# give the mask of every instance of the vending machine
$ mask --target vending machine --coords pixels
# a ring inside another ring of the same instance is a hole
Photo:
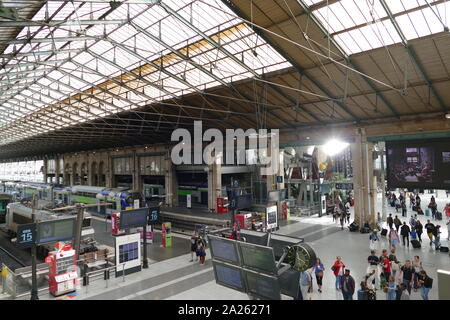
[[[55,247],[54,251],[50,252],[45,261],[49,266],[49,272],[48,276],[49,288],[50,293],[54,296],[59,296],[67,293],[76,291],[78,275],[76,265],[76,253],[71,244],[66,244],[62,242],[58,242]]]
[[[116,212],[111,214],[111,230],[113,235],[121,235],[125,233],[125,231],[119,229],[120,221],[120,212]]]

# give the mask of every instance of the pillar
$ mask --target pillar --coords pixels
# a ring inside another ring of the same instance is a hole
[[[379,143],[379,150],[381,150],[380,154],[381,160],[380,184],[381,188],[382,196],[382,217],[383,221],[386,221],[387,215],[387,209],[386,196],[385,171],[384,159],[385,149],[385,144],[383,143]]]
[[[144,191],[143,190],[143,186],[141,177],[140,166],[140,162],[141,158],[136,155],[136,151],[134,151],[133,158],[132,176],[132,180],[133,190],[140,192]]]
[[[45,159],[43,161],[43,181],[44,183],[48,183],[48,161],[49,160]]]
[[[365,129],[359,128],[356,133],[355,139],[355,143],[352,144],[352,155],[353,177],[355,201],[355,221],[361,228],[367,221],[372,228],[375,228],[376,224],[376,186],[373,173],[374,161],[372,153],[373,149],[373,143],[368,142],[366,136]]]
[[[208,166],[208,210],[215,211],[216,209],[217,198],[221,196],[222,183],[221,178],[222,176],[221,171],[222,155],[221,153],[214,156],[214,160],[212,164]]]
[[[170,150],[166,155],[165,159],[166,163],[165,181],[166,199],[165,198],[166,205],[170,206],[170,207],[179,205],[178,204],[178,194],[177,196],[178,186],[176,172],[175,168],[171,160],[170,154]]]
[[[112,156],[111,158],[111,153],[108,152],[107,155],[107,161],[105,162],[105,166],[104,171],[105,169],[106,187],[108,188],[112,188],[114,183],[113,181],[114,179],[114,174]]]
[[[61,183],[60,178],[60,173],[61,169],[60,162],[60,158],[61,157],[57,156],[55,158],[55,182],[56,184],[60,184]]]

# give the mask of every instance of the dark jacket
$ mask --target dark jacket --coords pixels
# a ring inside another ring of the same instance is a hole
[[[400,232],[401,235],[404,236],[409,235],[410,231],[411,231],[409,226],[407,225],[402,225]]]
[[[341,279],[341,287],[343,291],[344,286],[344,282],[347,281],[347,292],[352,295],[354,294],[355,288],[355,283],[354,278],[350,275],[343,275]]]

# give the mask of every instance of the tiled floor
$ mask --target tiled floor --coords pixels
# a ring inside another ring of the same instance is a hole
[[[156,245],[149,248],[149,255],[164,260],[151,264],[149,268],[126,277],[124,283],[122,278],[112,279],[107,284],[102,280],[91,282],[90,286],[80,288],[77,295],[70,299],[131,299],[135,300],[158,299],[178,299],[189,300],[193,299],[220,300],[248,299],[247,295],[216,284],[210,260],[204,266],[194,262],[189,262],[190,258],[187,239],[179,239],[187,243],[175,243],[177,253],[170,257],[164,255],[169,251]],[[314,282],[314,291],[311,295],[311,300],[341,300],[342,296],[334,287],[334,276],[330,268],[337,254],[343,257],[343,261],[350,270],[357,284],[361,281],[365,274],[367,266],[367,257],[369,253],[369,235],[356,232],[349,232],[347,228],[341,230],[337,223],[332,221],[331,216],[317,217],[311,217],[292,218],[297,223],[290,223],[281,227],[277,233],[301,237],[312,246],[326,267],[324,279],[323,293],[318,293]],[[434,286],[429,295],[430,299],[437,299],[438,284],[436,270],[441,269],[450,270],[450,259],[448,254],[438,252],[428,245],[429,241],[424,239],[422,249],[416,249],[400,246],[397,251],[397,258],[403,262],[407,259],[412,259],[414,255],[419,255],[428,274],[434,279]],[[448,247],[446,222],[448,218],[444,217],[443,221],[438,222],[442,227],[441,242]],[[440,212],[448,199],[445,196],[443,191],[437,199]],[[427,205],[431,195],[421,195],[423,207]],[[420,300],[420,292],[412,292],[411,299]],[[387,238],[382,237],[382,248],[388,248]],[[377,299],[382,300],[386,298],[384,293],[378,292]],[[387,207],[388,213],[395,215],[395,208]],[[425,225],[427,216],[420,216],[421,223]],[[40,299],[56,299],[47,295],[42,295]],[[381,213],[381,195],[379,195],[378,208]],[[412,211],[408,210],[408,221]],[[210,255],[208,250],[207,256],[209,260]]]

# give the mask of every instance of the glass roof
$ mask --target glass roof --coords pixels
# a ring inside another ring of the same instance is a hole
[[[48,16],[53,21],[72,21],[55,27],[41,26],[26,26],[20,32],[15,40],[33,38],[34,42],[23,44],[10,44],[0,56],[0,67],[4,63],[5,67],[0,69],[0,107],[6,116],[0,117],[1,143],[5,144],[25,137],[128,110],[156,102],[240,80],[292,66],[219,0],[210,1],[211,5],[197,0],[162,0],[163,4],[178,12],[181,18],[167,12],[162,6],[134,3],[124,4],[112,10],[108,2],[76,2],[50,1],[35,14],[32,21],[45,21]],[[51,108],[33,130],[9,135],[3,130],[8,123],[39,111]],[[89,25],[86,21],[98,21],[107,11],[111,11],[106,17],[105,21],[118,20],[122,23],[93,23]],[[186,20],[192,27],[183,23],[182,19]],[[207,41],[201,33],[211,39]]]
[[[343,49],[349,55],[401,42],[402,38],[396,30],[388,14],[380,0],[341,0],[327,5],[328,1],[318,0],[304,0],[307,5],[312,6],[313,14],[318,18],[329,33]],[[450,14],[450,4],[441,0],[384,0],[407,41],[413,39],[444,31],[444,26],[449,26]]]

